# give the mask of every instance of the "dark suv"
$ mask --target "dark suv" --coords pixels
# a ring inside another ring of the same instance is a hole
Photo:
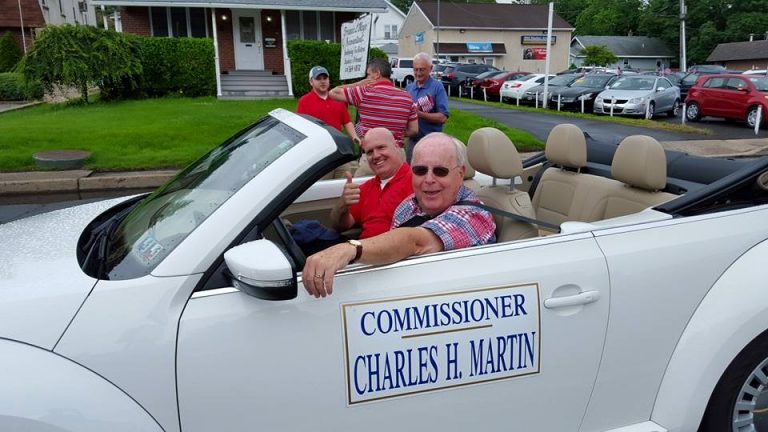
[[[460,85],[465,85],[479,74],[489,71],[499,71],[499,69],[493,66],[484,64],[458,64],[450,72],[448,67],[441,78],[443,85],[448,87],[452,94],[458,94],[457,92]]]

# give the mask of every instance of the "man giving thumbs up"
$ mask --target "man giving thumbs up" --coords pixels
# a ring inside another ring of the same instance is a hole
[[[351,174],[347,173],[347,180],[341,196],[331,212],[332,227],[338,232],[342,232],[356,226],[362,227],[361,239],[371,237],[389,231],[395,210],[402,201],[413,193],[411,167],[403,161],[400,151],[391,132],[384,128],[373,128],[367,132],[362,142],[362,148],[366,155],[367,161],[375,176],[360,185],[353,183]]]

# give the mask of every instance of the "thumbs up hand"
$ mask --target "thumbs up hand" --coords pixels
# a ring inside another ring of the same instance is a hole
[[[344,203],[347,207],[354,204],[358,203],[360,199],[360,186],[357,184],[352,182],[352,175],[349,171],[345,173],[347,181],[344,186],[342,195],[342,199]]]

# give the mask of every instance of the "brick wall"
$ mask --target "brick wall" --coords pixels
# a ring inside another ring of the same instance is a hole
[[[15,41],[20,53],[24,54],[24,49],[22,36],[19,28],[0,27],[0,37],[4,36],[6,32],[10,32],[12,36]],[[31,49],[32,41],[31,36],[28,32],[26,35],[26,41],[27,49]]]
[[[273,73],[283,75],[284,71],[281,23],[281,15],[279,10],[262,10],[261,16],[262,38],[275,38],[275,47],[271,48],[264,46],[263,50],[264,56],[264,65],[265,69],[273,71]],[[271,17],[271,21],[267,20]]]
[[[219,56],[219,60],[221,72],[234,71],[235,67],[234,44],[233,40],[232,17],[231,9],[216,9],[216,20],[218,40]],[[226,16],[226,19],[221,18]]]
[[[151,36],[151,31],[149,13],[149,8],[145,7],[123,7],[121,10],[122,26],[124,32],[143,36]]]

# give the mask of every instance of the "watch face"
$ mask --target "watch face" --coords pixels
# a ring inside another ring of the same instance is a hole
[[[357,240],[352,239],[348,241],[351,244],[355,246],[361,246],[362,244],[361,242]]]

